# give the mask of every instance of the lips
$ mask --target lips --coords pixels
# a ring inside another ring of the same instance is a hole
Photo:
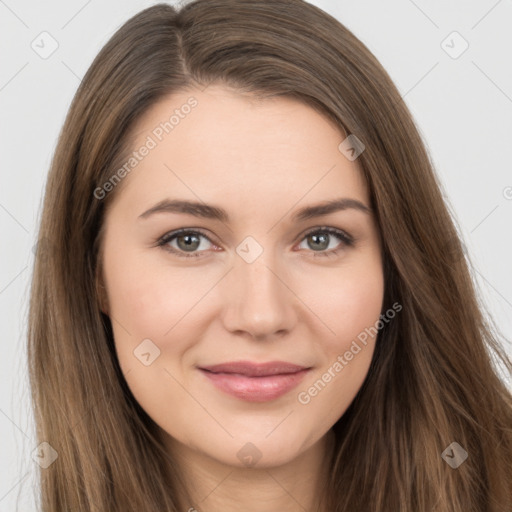
[[[239,374],[248,377],[259,377],[283,374],[291,374],[306,369],[306,367],[279,361],[275,361],[264,363],[254,363],[246,361],[239,361],[219,364],[211,366],[207,366],[201,367],[201,369],[215,373]]]
[[[238,361],[200,367],[199,370],[220,390],[242,400],[254,402],[264,402],[273,400],[285,394],[298,385],[311,368],[281,361],[274,361],[263,363],[255,363],[247,361]]]

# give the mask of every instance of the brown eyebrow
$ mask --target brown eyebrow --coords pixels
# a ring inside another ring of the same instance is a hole
[[[156,213],[178,213],[191,215],[204,218],[218,220],[225,223],[229,222],[229,216],[226,210],[219,207],[199,202],[183,200],[172,200],[166,199],[161,201],[140,215],[139,218],[144,219]],[[355,209],[370,215],[372,209],[358,200],[350,198],[339,198],[318,204],[300,208],[292,217],[293,222],[302,221],[319,216],[323,216],[337,211],[341,211],[349,209]]]

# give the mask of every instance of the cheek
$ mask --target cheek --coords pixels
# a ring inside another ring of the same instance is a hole
[[[115,320],[125,326],[128,331],[150,337],[150,334],[160,338],[174,326],[200,298],[203,291],[201,286],[194,283],[192,274],[183,269],[171,269],[151,264],[151,259],[135,256],[118,260],[115,265],[106,266],[107,282],[110,310]]]
[[[370,366],[378,333],[378,326],[383,304],[384,279],[380,262],[375,258],[330,274],[328,282],[317,283],[316,290],[322,290],[324,294],[316,296],[316,307],[323,322],[329,329],[321,339],[322,363],[315,373],[301,388],[296,399],[309,413],[323,416],[327,424],[336,422],[353,400],[365,379]]]
[[[317,291],[312,297],[311,293],[308,300],[313,304],[312,310],[319,312],[318,316],[328,329],[323,339],[325,353],[332,355],[349,349],[351,342],[361,334],[363,338],[367,329],[375,325],[378,320],[383,306],[384,280],[381,265],[376,262],[373,264],[352,266],[330,274],[324,281],[316,281],[313,289]]]
[[[383,282],[378,271],[374,275],[365,277],[355,276],[334,287],[337,293],[332,292],[325,304],[325,321],[335,334],[322,336],[322,364],[312,376],[299,389],[296,397],[300,410],[309,417],[318,417],[325,428],[330,428],[344,413],[357,394],[367,375],[373,355],[378,332],[378,324],[382,309],[383,291]]]
[[[168,382],[169,378],[164,369],[179,376],[182,372],[182,366],[187,364],[189,351],[200,337],[205,301],[200,301],[218,280],[217,276],[191,268],[177,268],[155,263],[134,251],[131,255],[126,253],[116,260],[105,258],[105,275],[109,298],[110,315],[112,320],[117,357],[124,372],[131,371],[128,381],[133,393],[145,403],[148,397],[152,397],[157,401],[159,393],[155,393],[155,389],[163,389],[161,380]],[[153,362],[147,368],[137,357],[138,355]],[[149,352],[151,356],[141,356]]]
[[[180,366],[183,357],[190,345],[189,337],[181,335],[184,329],[191,329],[186,315],[195,297],[196,302],[200,297],[200,290],[194,290],[188,283],[186,272],[170,271],[152,264],[148,260],[134,252],[115,259],[105,257],[105,278],[109,299],[109,311],[112,323],[115,347],[118,360],[129,387],[136,400],[152,418],[161,418],[164,410],[163,404],[178,403],[182,390],[172,376],[182,380]]]
[[[342,314],[339,313],[339,328],[345,330],[345,334],[352,340],[366,332],[368,328],[373,327],[378,320],[382,309],[383,299],[384,284],[380,275],[373,276],[369,275],[351,281],[344,290],[345,294],[341,301]]]

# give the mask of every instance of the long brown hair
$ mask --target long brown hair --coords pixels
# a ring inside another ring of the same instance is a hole
[[[184,486],[176,464],[164,449],[153,424],[131,394],[115,354],[110,318],[101,313],[98,301],[99,252],[104,215],[119,186],[100,201],[93,192],[111,178],[129,150],[136,121],[150,106],[171,93],[219,82],[260,97],[287,96],[308,104],[340,126],[340,141],[352,133],[366,146],[358,160],[365,177],[383,242],[385,274],[384,311],[397,301],[403,310],[380,331],[368,376],[351,405],[334,427],[336,439],[326,497],[328,511],[431,512],[510,512],[512,508],[512,397],[498,372],[498,363],[511,374],[512,363],[502,348],[499,334],[478,296],[454,221],[415,123],[394,84],[372,53],[346,27],[320,9],[301,0],[195,0],[179,9],[163,3],[145,9],[126,22],[98,54],[78,88],[60,135],[47,181],[30,301],[28,351],[31,389],[38,442],[48,442],[59,454],[54,463],[40,472],[41,511],[161,512],[182,510],[177,495]],[[454,470],[441,455],[454,441],[468,453],[467,459]]]

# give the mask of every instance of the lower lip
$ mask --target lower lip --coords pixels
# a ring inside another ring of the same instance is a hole
[[[287,393],[297,386],[309,370],[308,368],[295,373],[274,375],[261,377],[249,377],[238,374],[218,373],[214,373],[204,370],[200,370],[219,390],[243,400],[253,402],[264,402],[273,400]]]

